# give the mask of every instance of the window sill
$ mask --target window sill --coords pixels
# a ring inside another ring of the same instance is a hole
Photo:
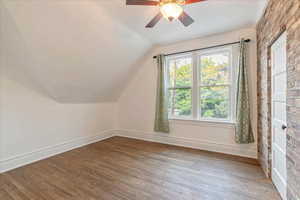
[[[234,128],[236,123],[235,122],[227,121],[221,121],[205,120],[201,120],[185,119],[173,118],[169,118],[169,120],[171,123],[178,124],[192,125],[199,126],[219,127],[230,128]]]

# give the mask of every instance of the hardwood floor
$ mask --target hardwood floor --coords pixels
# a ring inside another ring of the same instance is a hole
[[[266,179],[261,169],[255,160],[248,159],[203,151],[154,143],[119,137],[115,137],[103,141],[70,151],[0,175],[0,200],[7,200],[255,200],[276,200],[280,199],[270,180]]]

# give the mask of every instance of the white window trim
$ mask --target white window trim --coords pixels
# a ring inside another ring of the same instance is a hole
[[[195,121],[203,122],[218,123],[222,123],[235,124],[236,118],[236,112],[235,114],[236,106],[236,87],[238,63],[238,52],[237,48],[233,45],[230,46],[222,47],[206,50],[194,51],[196,52],[169,56],[166,57],[166,61],[167,73],[169,75],[169,64],[171,60],[182,58],[187,58],[187,57],[192,59],[192,87],[191,85],[192,93],[192,112],[191,116],[187,117],[183,117],[175,116],[169,114],[169,119],[172,120]],[[230,52],[230,69],[229,77],[230,83],[224,85],[229,86],[228,102],[229,100],[229,116],[227,119],[207,118],[201,118],[200,101],[200,87],[204,87],[200,85],[200,72],[201,68],[200,63],[200,57],[203,56],[218,53],[221,52]],[[169,76],[167,75],[167,83],[169,83]]]
[[[183,58],[190,58],[192,54],[190,53],[186,54],[182,54],[171,56],[167,56],[166,59],[166,65],[167,63],[166,68],[167,66],[166,75],[166,82],[169,83],[169,75],[168,77],[169,71],[169,64],[171,60]],[[192,111],[192,115],[190,117],[178,116],[170,115],[170,112],[168,118],[171,119],[188,120],[194,120],[193,117],[193,108]],[[193,81],[191,86],[192,96],[193,94],[193,88],[194,90]],[[169,88],[167,85],[167,90],[169,90]],[[195,70],[192,70],[192,74],[194,71]],[[192,76],[193,78],[193,73]],[[192,64],[193,66],[193,63]],[[193,100],[192,101],[193,103]]]

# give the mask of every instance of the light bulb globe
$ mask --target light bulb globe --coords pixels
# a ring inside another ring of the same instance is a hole
[[[173,21],[171,20],[176,19],[182,14],[183,10],[183,9],[179,4],[175,3],[166,3],[168,4],[164,4],[160,6],[160,10],[163,16],[170,21]]]

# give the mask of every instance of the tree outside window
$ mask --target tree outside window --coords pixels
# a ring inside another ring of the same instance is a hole
[[[232,117],[231,95],[233,94],[233,89],[232,85],[233,81],[232,73],[232,53],[229,49],[220,51],[221,50],[206,52],[205,53],[199,52],[194,54],[168,58],[167,67],[168,67],[167,74],[169,98],[169,114],[170,118],[180,118],[198,120],[219,120],[230,121]]]

